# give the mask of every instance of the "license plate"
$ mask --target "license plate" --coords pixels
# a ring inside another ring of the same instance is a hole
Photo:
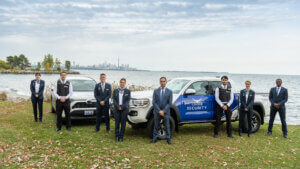
[[[88,116],[93,115],[94,115],[94,111],[90,110],[92,111],[84,111],[84,115]]]

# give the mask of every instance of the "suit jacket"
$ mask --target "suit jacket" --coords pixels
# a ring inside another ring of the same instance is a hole
[[[129,108],[129,104],[131,96],[131,94],[130,90],[129,90],[125,88],[124,91],[122,102],[121,108],[123,109],[121,110],[128,110]],[[115,110],[116,110],[120,107],[119,102],[119,89],[115,89],[113,93],[113,102]]]
[[[271,103],[271,107],[275,108],[274,105],[275,103],[279,104],[280,108],[285,108],[285,104],[288,100],[288,90],[286,88],[282,87],[281,88],[281,89],[278,96],[277,95],[276,87],[272,88],[271,89],[269,95],[269,99]]]
[[[158,113],[160,110],[164,111],[165,114],[170,114],[170,108],[172,105],[173,94],[171,90],[167,88],[165,89],[165,93],[163,98],[160,101],[161,88],[157,88],[159,89],[154,90],[153,97],[153,101],[152,101],[154,108],[154,113]]]
[[[244,89],[240,91],[240,102],[241,104],[240,109],[243,110],[246,108],[250,111],[254,110],[253,109],[253,106],[255,98],[255,93],[254,91],[250,89],[249,92],[248,98],[246,101],[246,94],[247,90],[245,89]]]
[[[107,83],[105,83],[105,88],[103,93],[102,90],[101,83],[99,83],[95,85],[94,92],[94,97],[95,97],[97,101],[96,105],[99,106],[100,106],[100,102],[103,101],[105,102],[105,106],[109,107],[109,100],[111,96],[111,85]]]
[[[39,92],[37,93],[35,92],[35,88],[36,80],[34,80],[36,79],[32,80],[30,85],[31,95],[31,99],[35,99],[36,98],[35,95],[38,94],[38,99],[43,99],[45,84],[44,80],[40,80]]]

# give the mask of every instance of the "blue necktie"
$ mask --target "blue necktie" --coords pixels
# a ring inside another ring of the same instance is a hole
[[[165,91],[164,93],[164,89],[160,89],[163,91],[161,91],[160,100],[160,105],[162,109],[162,104]]]
[[[279,88],[277,88],[277,97],[279,94]]]

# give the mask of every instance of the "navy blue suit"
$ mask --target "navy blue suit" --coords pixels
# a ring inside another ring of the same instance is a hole
[[[277,94],[277,87],[273,87],[275,88],[271,88],[269,95],[269,99],[271,103],[270,112],[270,117],[268,131],[271,132],[272,132],[273,123],[277,112],[278,110],[280,118],[282,125],[282,130],[283,134],[287,134],[286,115],[286,111],[285,104],[288,100],[288,91],[286,88],[282,87],[278,95]],[[279,109],[277,109],[274,105],[275,103],[280,105]]]
[[[110,129],[110,125],[109,108],[109,100],[111,96],[111,85],[107,83],[105,83],[105,87],[103,91],[102,90],[101,83],[99,83],[95,85],[94,92],[94,96],[96,99],[97,100],[96,105],[97,109],[96,118],[96,130],[98,131],[100,128],[101,120],[101,118],[104,114],[105,118],[106,126],[106,130],[109,131]],[[105,102],[105,105],[103,106],[100,105],[100,102],[103,101]]]
[[[171,135],[170,130],[169,120],[170,114],[170,108],[172,104],[173,94],[171,90],[167,88],[165,88],[165,92],[163,96],[161,96],[161,88],[157,88],[159,89],[154,90],[153,97],[153,101],[154,112],[153,110],[154,116],[154,125],[153,136],[153,140],[156,140],[158,136],[159,123],[161,118],[163,118],[159,115],[159,111],[161,110],[164,111],[164,116],[163,116],[166,129],[166,136],[169,141]]]
[[[123,139],[123,138],[125,131],[127,116],[129,109],[129,104],[131,96],[131,91],[125,88],[123,91],[123,93],[122,102],[120,106],[119,99],[120,89],[115,89],[113,93],[114,114],[115,118],[115,137],[117,137],[121,139]],[[120,123],[121,125],[121,130],[119,133]],[[118,108],[121,108],[121,110],[118,110]]]
[[[34,119],[36,122],[38,118],[37,115],[37,105],[39,109],[39,120],[42,121],[43,111],[43,100],[44,96],[43,92],[44,94],[45,82],[42,80],[40,80],[39,92],[37,93],[36,92],[35,90],[36,80],[32,80],[30,85],[31,95],[31,99],[33,107],[34,115]],[[35,97],[36,93],[37,95],[38,93],[38,97]]]
[[[239,118],[239,131],[241,134],[242,130],[242,125],[244,121],[245,116],[247,113],[248,119],[248,135],[250,135],[252,131],[252,122],[253,110],[253,106],[255,98],[255,93],[254,91],[250,89],[249,92],[248,98],[246,101],[246,96],[247,90],[245,89],[240,91],[240,104],[241,102],[239,113],[240,113]],[[249,111],[245,111],[245,108],[249,109],[247,110]]]

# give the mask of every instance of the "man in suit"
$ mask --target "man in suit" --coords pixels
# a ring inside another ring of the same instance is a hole
[[[71,82],[66,79],[67,73],[63,71],[63,72],[60,73],[60,79],[55,83],[53,91],[54,94],[57,99],[56,102],[56,109],[57,123],[56,121],[57,128],[56,130],[57,132],[61,130],[62,124],[62,112],[64,111],[66,119],[66,127],[68,131],[71,131],[71,127],[70,108],[70,99],[73,93],[73,88]]]
[[[107,83],[106,82],[106,76],[103,72],[101,75],[100,73],[100,83],[96,84],[95,87],[94,92],[94,96],[96,99],[97,100],[96,105],[97,109],[96,118],[96,127],[94,131],[94,132],[98,132],[100,130],[100,126],[103,114],[105,116],[106,130],[108,134],[110,131],[110,126],[109,107],[109,100],[111,96],[111,85]]]
[[[132,92],[126,88],[125,87],[126,83],[126,79],[124,78],[123,77],[120,81],[120,88],[114,90],[113,95],[114,112],[115,120],[115,142],[122,142],[123,140],[126,124],[127,116],[129,109],[129,103],[131,95],[130,93]],[[121,125],[121,130],[119,133],[120,123]]]
[[[272,133],[272,129],[274,120],[277,112],[279,112],[280,120],[281,120],[283,136],[284,138],[288,138],[287,133],[286,115],[286,111],[285,104],[288,100],[288,90],[285,88],[280,85],[282,85],[282,81],[281,79],[277,79],[276,82],[276,87],[272,88],[271,89],[269,95],[269,99],[271,103],[270,113],[270,117],[268,131],[267,135],[271,135]]]
[[[223,112],[225,112],[226,118],[226,122],[227,136],[231,138],[233,138],[232,134],[232,130],[231,121],[232,112],[230,107],[233,102],[234,96],[232,89],[231,91],[231,86],[228,85],[228,77],[226,76],[222,76],[221,79],[222,82],[221,86],[217,87],[215,91],[215,99],[217,103],[216,112],[216,124],[214,130],[214,138],[216,138],[218,137],[218,133],[219,127],[221,124],[221,119]]]
[[[242,126],[244,122],[245,116],[246,115],[247,115],[248,125],[248,137],[250,137],[252,132],[252,125],[253,107],[255,97],[255,93],[254,91],[250,89],[251,83],[248,79],[245,83],[246,87],[246,89],[241,90],[240,93],[240,104],[241,102],[239,113],[239,136],[242,136]]]
[[[39,122],[42,122],[43,110],[43,95],[45,86],[45,82],[44,81],[39,78],[41,78],[41,74],[40,73],[36,73],[35,75],[35,79],[31,81],[30,87],[31,91],[31,99],[33,107],[34,115],[34,121],[36,122],[38,121],[37,110],[37,105],[39,109]]]
[[[172,100],[173,94],[171,90],[166,87],[167,81],[166,77],[161,77],[160,80],[160,87],[154,91],[153,96],[153,101],[154,112],[153,110],[154,118],[154,123],[153,138],[151,142],[152,143],[156,143],[158,135],[159,123],[160,119],[163,118],[164,120],[164,124],[166,129],[166,133],[167,143],[172,145],[170,135],[171,137],[169,120],[170,114],[170,108],[172,104]]]

